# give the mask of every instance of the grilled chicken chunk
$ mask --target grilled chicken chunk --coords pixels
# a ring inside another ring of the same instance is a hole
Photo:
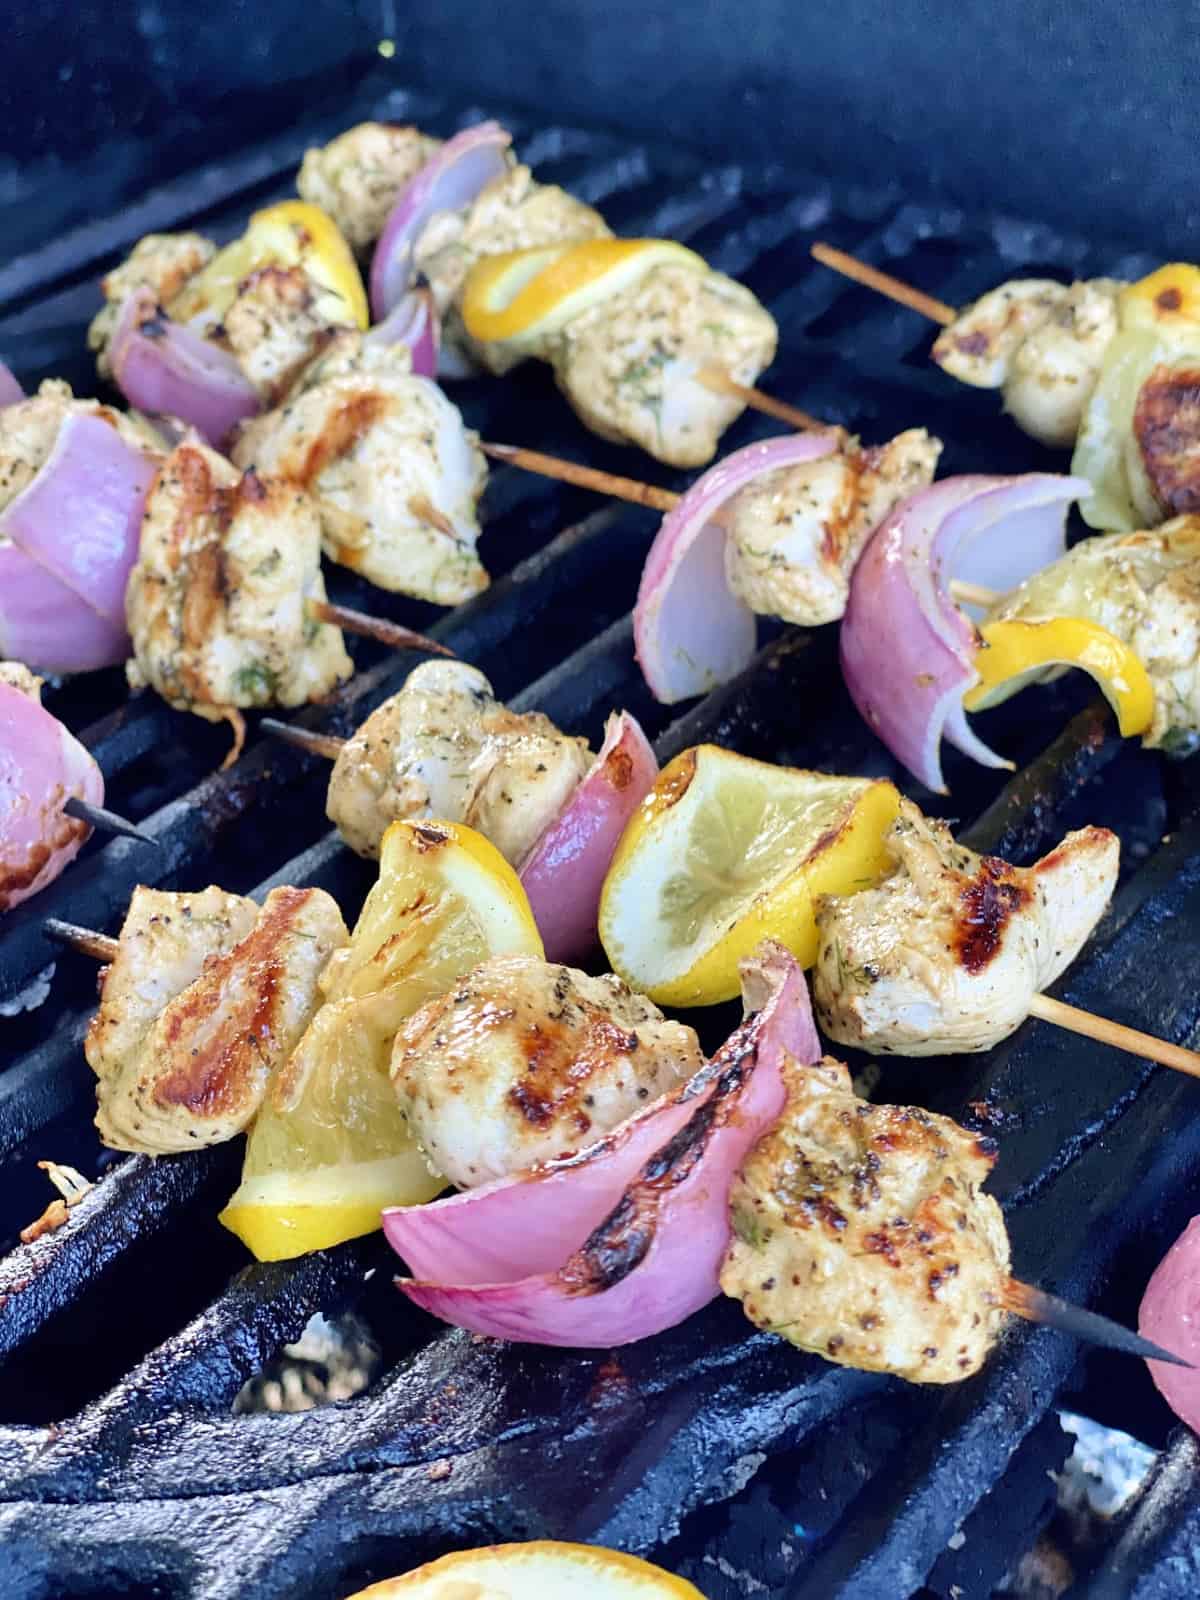
[[[130,573],[126,605],[135,658],[127,668],[132,685],[151,684],[173,705],[214,721],[229,720],[233,708],[298,705],[328,693],[353,672],[338,629],[310,620],[305,600],[326,596],[320,568],[320,522],[315,503],[298,487],[248,473],[240,476],[215,450],[187,441],[169,454],[147,497],[138,562]]]
[[[88,331],[88,347],[96,352],[98,372],[107,380],[113,377],[109,356],[109,345],[127,295],[142,287],[151,289],[157,302],[165,304],[176,295],[190,277],[206,265],[216,253],[216,245],[199,233],[187,232],[178,234],[149,235],[141,239],[127,259],[102,279],[100,287],[106,303],[93,319]]]
[[[556,186],[536,183],[528,167],[517,165],[487,185],[466,209],[435,213],[419,236],[415,252],[415,267],[429,280],[442,319],[444,344],[467,358],[467,362],[501,375],[524,358],[507,346],[477,344],[465,331],[458,310],[463,285],[472,266],[485,257],[532,247],[611,236],[611,230],[596,211]]]
[[[1059,616],[1085,617],[1108,630],[1130,646],[1146,669],[1155,691],[1155,717],[1143,740],[1148,747],[1188,746],[1200,732],[1200,517],[1188,516],[1169,521],[1152,530],[1085,538],[1057,561],[1031,576],[990,610],[989,619],[1047,620]],[[1044,676],[1053,677],[1058,669],[1050,669]]]
[[[106,1145],[156,1155],[222,1142],[244,1129],[259,1107],[273,1071],[289,1057],[317,1007],[318,979],[330,955],[349,938],[335,902],[320,889],[285,888],[273,890],[262,907],[214,888],[187,896],[140,888],[134,894],[114,962],[105,974],[101,1006],[88,1032],[84,1051],[99,1080],[97,1126]]]
[[[518,866],[547,825],[553,820],[588,770],[592,756],[584,740],[564,735],[541,713],[512,713],[494,698],[488,679],[475,668],[459,662],[429,661],[414,669],[401,690],[378,708],[343,746],[333,768],[326,811],[353,851],[375,859],[387,825],[400,818],[428,816],[464,822],[486,835],[509,861]]]
[[[1027,1016],[1032,997],[1053,982],[1076,956],[1108,905],[1118,873],[1119,842],[1109,830],[1093,827],[1072,833],[1031,869],[1016,868],[995,857],[982,857],[956,843],[945,825],[926,818],[909,802],[904,801],[886,842],[896,870],[877,887],[817,904],[819,946],[812,990],[821,1026],[829,1037],[873,1054],[931,1055],[985,1050],[1013,1032]]]
[[[0,510],[4,509],[27,485],[46,462],[54,448],[60,427],[69,415],[94,416],[108,423],[130,444],[152,457],[156,454],[154,435],[124,413],[93,400],[75,398],[69,385],[61,380],[44,380],[35,395],[0,409]]]
[[[487,587],[488,577],[475,550],[480,531],[476,508],[487,478],[486,460],[477,447],[477,435],[464,427],[459,411],[432,381],[413,375],[405,346],[371,344],[355,334],[342,333],[329,351],[307,370],[283,407],[244,425],[232,455],[237,463],[309,489],[320,503],[325,553],[381,587],[444,605],[455,605]]]
[[[589,1144],[654,1098],[686,1080],[704,1061],[693,1029],[664,1019],[658,1008],[611,975],[599,978],[530,957],[497,957],[473,969],[449,994],[423,1007],[401,1026],[393,1048],[391,1074],[406,1121],[433,1167],[464,1189],[525,1169]]]
[[[752,385],[774,356],[777,342],[776,322],[748,289],[719,273],[666,262],[654,268],[626,290],[611,295],[569,322],[546,357],[554,364],[558,384],[583,422],[604,438],[636,444],[661,461],[682,467],[702,465],[713,459],[721,434],[744,410],[742,401],[706,388],[696,377],[704,368],[717,368],[742,385]]]
[[[41,701],[41,690],[44,680],[29,670],[24,664],[14,661],[0,661],[0,684],[7,685],[40,705]]]
[[[221,319],[219,327],[207,330],[207,336],[231,351],[266,406],[277,404],[287,393],[298,376],[348,321],[348,314],[338,297],[319,287],[303,268],[268,265],[251,272],[238,286],[237,292]]]
[[[1085,408],[1093,392],[1108,345],[1117,331],[1117,295],[1125,285],[1116,279],[1081,280],[1067,287],[1051,280],[1020,279],[1007,282],[964,309],[956,320],[941,333],[933,346],[932,357],[951,375],[972,386],[1003,389],[1005,406],[1023,430],[1046,445],[1067,448],[1074,444]]]
[[[736,495],[726,510],[725,564],[730,587],[754,612],[813,627],[842,617],[854,565],[875,528],[898,502],[931,483],[943,444],[922,429],[912,429],[879,447],[863,449],[857,440],[845,435],[840,452],[818,461],[780,468],[758,479]]]
[[[441,140],[423,134],[416,127],[371,121],[355,125],[324,146],[306,151],[296,182],[301,198],[320,207],[332,217],[343,235],[355,250],[363,254],[378,239],[399,194],[440,147]]]
[[[945,1117],[916,1108],[869,1104],[855,1096],[846,1067],[828,1059],[811,1067],[784,1060],[789,1099],[783,1117],[754,1149],[731,1186],[731,1218],[734,1236],[720,1275],[723,1292],[740,1299],[753,1323],[835,1363],[895,1374],[914,1382],[953,1383],[978,1370],[1001,1332],[1010,1250],[1003,1217],[995,1200],[980,1190],[994,1161],[994,1146]]]

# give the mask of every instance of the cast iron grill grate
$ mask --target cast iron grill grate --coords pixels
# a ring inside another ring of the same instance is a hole
[[[1159,1442],[1169,1419],[1141,1367],[1088,1356],[1058,1334],[1016,1327],[979,1377],[937,1394],[825,1364],[751,1330],[735,1305],[719,1303],[677,1331],[609,1356],[505,1347],[436,1326],[391,1292],[388,1253],[378,1237],[291,1264],[253,1267],[213,1218],[234,1183],[240,1152],[227,1147],[176,1160],[116,1159],[65,1228],[0,1260],[0,1590],[15,1596],[332,1597],[460,1543],[543,1534],[662,1549],[714,1596],[987,1596],[1021,1537],[1048,1515],[1045,1474],[1067,1451],[1053,1412],[1063,1400]],[[819,232],[956,303],[1019,271],[1138,273],[1151,258],[1059,235],[1050,228],[912,204],[896,191],[731,168],[708,172],[687,156],[486,108],[511,125],[524,160],[602,207],[617,231],[682,237],[769,302],[783,332],[772,392],[877,439],[919,423],[945,438],[944,471],[1017,471],[1058,464],[997,415],[993,397],[953,387],[925,362],[929,332],[912,316],[809,266],[808,245]],[[98,1171],[91,1082],[79,1043],[94,1001],[95,973],[40,932],[51,914],[114,932],[134,883],[264,889],[271,881],[320,882],[355,912],[369,874],[325,832],[323,764],[255,737],[230,773],[214,773],[226,737],[146,696],[128,702],[115,672],[57,692],[51,700],[99,752],[114,806],[145,822],[161,845],[97,844],[55,885],[0,926],[0,1003],[44,987],[44,1002],[3,1021],[6,1067],[0,1078],[0,1204],[14,1233],[47,1199],[34,1160],[48,1156]],[[330,572],[332,596],[434,632],[491,675],[498,693],[597,740],[607,709],[626,704],[656,738],[660,758],[707,737],[762,758],[900,778],[854,712],[838,676],[833,631],[776,633],[744,678],[679,716],[651,702],[632,661],[629,612],[654,519],[506,469],[493,474],[483,555],[498,582],[447,617]],[[879,1093],[941,1109],[1001,1135],[998,1178],[1020,1275],[1130,1321],[1148,1268],[1188,1217],[1200,1152],[1193,1084],[1033,1024],[986,1057],[885,1067]],[[1059,992],[1183,1043],[1198,1032],[1200,998],[1182,977],[1200,965],[1200,816],[1196,775],[1116,740],[1106,713],[1069,681],[992,713],[987,734],[1019,766],[1011,781],[951,759],[952,810],[970,842],[1026,860],[1085,819],[1118,829],[1127,866],[1115,907]],[[83,335],[99,276],[142,232],[197,225],[227,238],[250,208],[287,192],[303,146],[372,111],[447,132],[484,111],[380,92],[245,156],[147,191],[136,204],[10,260],[0,272],[0,349],[26,379],[57,372],[92,388]],[[384,1374],[358,1399],[300,1414],[231,1414],[238,1388],[316,1313],[368,1307],[386,1342]],[[1102,1599],[1175,1595],[1195,1520],[1182,1515],[1198,1471],[1191,1446],[1175,1447],[1123,1530]],[[650,464],[601,444],[575,424],[543,371],[462,386],[462,408],[482,433],[647,476]],[[334,706],[299,719],[344,732],[401,683],[414,660],[355,643],[360,672]],[[729,449],[772,430],[750,414],[724,440]],[[904,783],[929,810],[948,806]]]

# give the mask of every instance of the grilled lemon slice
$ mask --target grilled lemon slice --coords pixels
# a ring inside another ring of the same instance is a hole
[[[846,894],[878,882],[889,866],[882,838],[896,815],[900,795],[887,781],[832,776],[762,763],[708,744],[682,752],[665,769],[623,835],[604,886],[599,913],[599,933],[615,972],[660,1004],[683,1006],[719,1003],[739,993],[738,963],[766,936],[782,942],[806,967],[816,958],[817,940],[813,903],[820,893]]]
[[[377,1583],[355,1595],[350,1600],[561,1600],[569,1594],[573,1600],[706,1600],[695,1586],[641,1559],[600,1547],[551,1541],[534,1541],[523,1544],[500,1545],[450,1554],[398,1578]]]
[[[331,217],[317,206],[301,201],[286,201],[257,212],[251,218],[244,234],[223,248],[200,272],[192,276],[167,307],[170,316],[181,323],[200,318],[206,323],[219,322],[235,299],[240,284],[254,272],[269,266],[302,267],[320,292],[319,310],[327,322],[365,329],[369,322],[366,294],[352,251]]]
[[[289,1258],[376,1230],[384,1207],[424,1202],[445,1187],[445,1180],[430,1171],[408,1132],[387,1074],[392,1041],[401,1023],[424,1003],[441,995],[477,963],[504,954],[542,955],[542,945],[524,892],[513,870],[491,843],[467,826],[442,822],[399,821],[391,825],[382,842],[379,880],[370,892],[348,946],[337,953],[321,979],[326,999],[290,1060],[275,1079],[249,1135],[241,1184],[220,1218],[260,1260]]]

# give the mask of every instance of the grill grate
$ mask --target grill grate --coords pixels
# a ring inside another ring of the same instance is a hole
[[[253,1267],[213,1218],[234,1183],[240,1152],[229,1146],[180,1159],[116,1159],[64,1229],[0,1261],[0,1587],[7,1596],[329,1597],[461,1543],[543,1534],[670,1551],[714,1600],[737,1596],[987,1595],[1014,1546],[994,1533],[1045,1520],[1045,1471],[1066,1453],[1052,1411],[1064,1399],[1159,1442],[1169,1420],[1141,1368],[1081,1352],[1057,1333],[1016,1327],[978,1378],[941,1394],[826,1365],[753,1331],[732,1303],[616,1357],[500,1346],[434,1325],[390,1290],[390,1256],[377,1236],[298,1263]],[[482,109],[379,91],[245,156],[152,189],[134,206],[14,257],[0,272],[0,348],[25,376],[54,370],[91,389],[82,339],[97,276],[144,231],[196,225],[229,237],[249,208],[286,193],[303,147],[370,111],[448,131],[487,113],[502,116],[537,173],[598,203],[618,231],[675,235],[750,284],[778,316],[785,348],[770,375],[771,391],[877,439],[919,422],[945,438],[944,471],[1019,471],[1060,464],[998,418],[993,397],[955,388],[927,365],[928,334],[912,317],[807,265],[817,232],[957,303],[1017,270],[1140,272],[1151,263],[1026,224],[910,204],[897,192],[732,168],[707,172],[684,155]],[[96,843],[56,885],[0,924],[0,1003],[48,982],[45,1004],[3,1022],[7,1069],[0,1078],[0,1203],[16,1225],[45,1203],[34,1159],[49,1155],[96,1171],[92,1083],[79,1044],[94,1002],[95,971],[41,934],[48,915],[115,932],[134,883],[251,890],[260,880],[321,883],[353,914],[370,874],[325,832],[323,763],[254,738],[233,771],[213,774],[227,737],[144,696],[125,704],[117,673],[57,690],[50,700],[98,752],[115,806],[147,824],[162,848]],[[331,570],[331,596],[436,634],[491,675],[499,694],[597,740],[607,709],[623,703],[642,719],[662,759],[702,738],[800,765],[900,777],[853,711],[838,675],[833,631],[775,633],[745,676],[679,717],[651,702],[632,662],[629,613],[654,518],[504,469],[493,473],[482,555],[499,579],[488,593],[445,618]],[[1034,1024],[983,1058],[886,1065],[880,1089],[1001,1133],[998,1179],[1020,1275],[1130,1321],[1147,1270],[1188,1216],[1200,1155],[1193,1084]],[[1028,860],[1068,827],[1090,819],[1121,832],[1126,876],[1113,911],[1059,993],[1184,1043],[1200,1024],[1200,998],[1178,976],[1200,966],[1200,810],[1196,776],[1116,740],[1106,713],[1069,680],[990,713],[987,736],[1022,769],[1007,784],[951,755],[953,811],[970,843]],[[387,1347],[384,1376],[355,1400],[302,1414],[231,1415],[238,1388],[315,1313],[367,1308]],[[1125,1529],[1101,1600],[1194,1593],[1171,1585],[1195,1522],[1179,1520],[1199,1470],[1190,1443],[1168,1455]],[[647,466],[583,433],[540,370],[522,370],[503,383],[471,382],[457,398],[480,431],[628,472]],[[400,684],[414,661],[353,641],[359,673],[333,707],[297,719],[344,733]],[[730,449],[772,430],[750,414],[724,440]],[[961,1555],[946,1544],[961,1524],[970,1537]],[[948,806],[904,783],[927,810]]]

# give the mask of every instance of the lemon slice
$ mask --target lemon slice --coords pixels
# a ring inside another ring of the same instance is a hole
[[[385,1206],[422,1203],[445,1187],[445,1180],[430,1171],[408,1132],[389,1079],[391,1043],[402,1022],[423,1004],[445,993],[467,970],[496,955],[544,953],[532,913],[516,873],[488,840],[462,824],[404,821],[392,823],[382,841],[379,879],[368,896],[348,946],[336,953],[321,979],[324,1002],[288,1063],[277,1075],[249,1134],[241,1184],[219,1219],[262,1261],[289,1258],[376,1230]]]
[[[1161,267],[1147,276],[1126,286],[1117,298],[1122,329],[1151,329],[1167,336],[1194,337],[1200,326],[1200,269],[1188,263],[1171,263]]]
[[[599,238],[570,244],[536,247],[483,258],[470,272],[464,286],[461,315],[469,335],[482,342],[543,340],[596,302],[634,283],[659,263],[672,262],[702,273],[708,270],[703,257],[671,240]]]
[[[642,1559],[600,1547],[551,1541],[534,1541],[523,1544],[500,1545],[450,1554],[398,1578],[377,1583],[353,1596],[351,1600],[483,1600],[576,1600],[706,1600],[695,1586]]]
[[[183,323],[199,319],[207,324],[220,322],[235,298],[240,284],[254,272],[268,266],[302,267],[318,290],[317,313],[330,324],[367,328],[369,321],[366,293],[352,251],[331,217],[315,205],[290,200],[252,214],[245,233],[218,252],[202,270],[190,278],[166,308],[171,317]]]
[[[839,777],[762,763],[708,744],[683,752],[669,763],[629,824],[615,854],[602,893],[599,917],[600,939],[617,974],[659,1003],[678,1006],[715,1004],[739,993],[738,963],[766,936],[782,942],[805,967],[815,960],[817,941],[813,902],[819,894],[847,894],[879,882],[891,865],[882,840],[899,807],[899,792],[887,781]]]

